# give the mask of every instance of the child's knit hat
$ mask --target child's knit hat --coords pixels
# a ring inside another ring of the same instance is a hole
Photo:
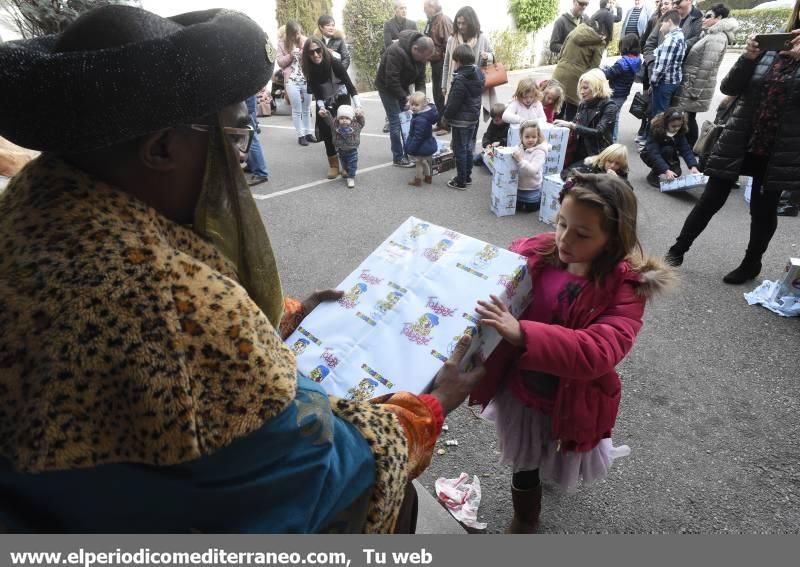
[[[353,121],[354,117],[354,110],[352,106],[348,105],[341,105],[338,109],[337,114],[337,118],[347,118]]]

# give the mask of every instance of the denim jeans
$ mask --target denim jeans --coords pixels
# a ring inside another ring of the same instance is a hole
[[[310,122],[310,108],[312,96],[306,92],[307,87],[306,84],[299,85],[294,83],[287,83],[286,90],[291,104],[293,125],[296,131],[297,138],[313,133]]]
[[[268,177],[269,175],[265,158],[263,152],[258,133],[258,126],[256,104],[256,96],[254,95],[246,100],[247,109],[250,117],[251,125],[255,131],[252,143],[248,153],[246,164],[250,172],[255,175],[261,177]]]
[[[339,150],[338,153],[342,169],[345,171],[348,177],[355,178],[357,172],[358,160],[358,149],[354,149],[350,150]]]
[[[680,85],[676,84],[660,84],[653,87],[651,107],[651,117],[654,117],[658,114],[664,111],[671,106],[671,101],[674,94],[676,92]]]
[[[379,95],[389,122],[389,131],[393,161],[397,162],[401,160],[406,156],[402,137],[399,114],[403,111],[402,105],[402,101],[390,94],[386,94],[379,91]]]
[[[627,97],[612,97],[611,99],[614,104],[618,107],[613,134],[612,142],[615,143],[618,141],[619,127],[623,106],[627,99]]]
[[[463,184],[470,179],[473,165],[474,139],[474,135],[477,125],[465,128],[453,126],[451,130],[452,137],[451,142],[451,147],[455,157],[457,175],[456,177],[457,181]]]

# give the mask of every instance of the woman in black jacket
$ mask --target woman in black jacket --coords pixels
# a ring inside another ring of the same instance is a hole
[[[752,39],[748,40],[746,49],[720,85],[722,93],[738,97],[735,107],[710,155],[704,171],[710,178],[700,199],[687,218],[680,234],[666,256],[666,261],[675,266],[681,265],[684,255],[714,215],[724,204],[740,174],[753,177],[750,211],[751,220],[748,246],[742,264],[722,278],[725,283],[740,284],[755,278],[761,272],[761,259],[777,227],[777,210],[781,191],[800,191],[800,28],[800,0],[796,1],[787,29],[796,34],[790,50],[763,52]]]
[[[340,62],[346,71],[349,67],[351,60],[350,54],[345,39],[344,33],[336,29],[335,21],[333,17],[329,15],[321,15],[318,20],[318,30],[313,36],[321,40],[330,51],[332,56]]]
[[[352,105],[357,108],[361,106],[356,89],[341,62],[332,57],[331,53],[322,43],[321,39],[312,37],[306,40],[303,50],[302,61],[302,68],[307,81],[307,91],[314,96],[316,103],[316,123],[320,140],[324,142],[329,167],[327,175],[327,179],[335,179],[339,174],[339,160],[333,142],[333,135],[326,121],[319,116],[319,110],[325,108],[332,116],[336,116],[338,108],[342,104]]]
[[[608,81],[601,69],[597,68],[584,73],[578,81],[578,95],[581,100],[574,122],[559,120],[554,121],[554,125],[566,127],[571,130],[569,145],[572,150],[567,156],[569,163],[568,169],[574,165],[582,163],[585,158],[599,154],[612,143],[614,126],[618,109],[610,98],[611,93]]]

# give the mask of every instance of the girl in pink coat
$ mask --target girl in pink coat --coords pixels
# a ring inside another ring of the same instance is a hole
[[[537,120],[527,120],[520,125],[520,147],[511,155],[519,167],[518,176],[517,209],[527,212],[537,211],[540,207],[541,193],[541,188],[546,159],[550,147],[546,140]]]
[[[564,183],[556,231],[513,242],[511,250],[527,257],[533,288],[531,304],[517,321],[498,298],[479,302],[477,309],[482,324],[495,328],[504,339],[486,362],[487,376],[470,401],[484,405],[484,416],[495,422],[503,461],[513,467],[512,494],[514,513],[510,533],[534,533],[538,528],[542,489],[540,480],[550,481],[571,492],[582,478],[585,484],[605,477],[613,460],[630,452],[627,446],[613,447],[611,439],[621,395],[621,383],[615,368],[629,352],[641,327],[646,299],[671,283],[675,275],[662,261],[642,254],[636,231],[637,203],[633,192],[619,177],[606,174],[579,174]]]

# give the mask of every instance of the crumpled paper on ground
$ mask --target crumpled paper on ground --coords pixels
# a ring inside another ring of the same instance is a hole
[[[468,527],[478,530],[484,530],[488,524],[477,521],[478,512],[481,496],[481,491],[479,478],[473,474],[472,483],[467,482],[470,476],[463,471],[457,479],[451,479],[439,478],[435,483],[435,488],[438,499],[443,503],[448,510],[459,522]]]
[[[792,296],[785,296],[774,301],[771,299],[775,290],[781,282],[766,280],[753,291],[743,294],[749,305],[753,305],[758,304],[784,317],[800,316],[800,297]]]

